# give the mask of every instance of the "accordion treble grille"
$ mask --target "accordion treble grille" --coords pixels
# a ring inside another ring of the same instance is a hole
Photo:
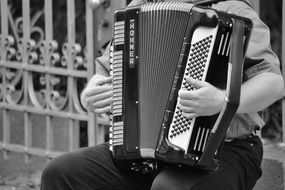
[[[219,46],[217,53],[217,54],[224,55],[228,56],[229,55],[230,45],[229,40],[230,42],[230,35],[228,31],[226,34],[222,34]]]
[[[154,150],[156,145],[160,128],[163,118],[176,69],[189,17],[189,11],[180,11],[183,10],[188,10],[179,8],[180,2],[176,5],[168,8],[168,4],[161,6],[158,5],[155,9],[151,6],[147,6],[142,10],[141,17],[141,21],[143,25],[141,28],[141,35],[139,74],[140,81],[139,82],[140,89],[139,100],[141,103],[139,107],[140,119],[141,129],[140,137],[145,140],[139,142],[142,147],[152,147]]]
[[[199,127],[198,130],[197,137],[196,135],[195,143],[193,149],[194,151],[198,151],[203,152],[205,148],[206,144],[207,141],[210,134],[210,129],[206,129],[206,128]]]

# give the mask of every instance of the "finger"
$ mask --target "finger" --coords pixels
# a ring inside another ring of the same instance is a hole
[[[190,78],[191,77],[187,77],[185,78],[187,83],[197,88],[198,89],[208,85],[208,83],[207,82],[196,79]]]
[[[111,111],[111,105],[101,108],[96,108],[95,107],[94,112],[98,114],[109,112]]]
[[[180,104],[178,106],[181,111],[187,113],[191,113],[195,112],[195,109],[191,108],[193,107],[184,106]]]
[[[98,82],[101,81],[102,81],[102,79],[108,78],[105,76],[100,74],[96,74],[94,75],[90,78],[90,79],[87,84],[87,86],[90,85],[98,85]]]
[[[196,101],[192,99],[193,100],[189,99],[183,99],[179,98],[178,100],[179,104],[180,105],[184,107],[188,107],[195,108],[197,105],[197,101]]]
[[[196,91],[190,91],[185,89],[181,89],[180,91],[179,89],[178,95],[180,99],[193,100],[195,100],[197,98]]]
[[[97,84],[100,85],[102,85],[107,84],[112,82],[113,77],[111,76],[107,77],[106,77],[98,80]]]
[[[107,99],[113,96],[113,91],[107,91],[99,94],[93,95],[95,96],[91,96],[87,98],[86,97],[86,102],[88,106],[90,106],[97,102]]]
[[[109,91],[112,91],[113,90],[113,86],[111,85],[108,85],[104,86],[96,86],[92,88],[93,87],[90,87],[84,91],[86,91],[85,95],[86,93],[86,96],[92,96],[102,93]]]
[[[184,117],[188,119],[192,119],[197,117],[199,116],[195,113],[188,113],[182,112],[182,114]]]
[[[101,108],[106,106],[111,105],[111,104],[113,101],[113,97],[108,98],[101,101],[96,101],[98,102],[93,103],[93,106],[96,108]]]

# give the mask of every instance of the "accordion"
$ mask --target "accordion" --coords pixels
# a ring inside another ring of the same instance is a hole
[[[226,132],[235,114],[239,104],[244,58],[252,27],[252,22],[248,19],[235,15],[188,3],[174,2],[164,2],[160,3],[147,3],[140,6],[129,7],[123,10],[116,10],[115,15],[110,69],[113,77],[113,98],[111,122],[109,133],[109,148],[116,160],[131,161],[135,169],[144,166],[151,168],[158,162],[192,166],[207,169],[213,169],[219,167],[219,157]],[[220,113],[212,116],[204,116],[188,119],[184,117],[177,103],[179,89],[195,90],[195,88],[187,83],[185,78],[189,76],[199,80],[206,81],[218,88],[226,90],[225,102]]]

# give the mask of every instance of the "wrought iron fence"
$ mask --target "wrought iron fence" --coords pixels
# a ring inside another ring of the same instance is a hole
[[[7,0],[0,0],[1,12],[0,59],[0,104],[1,126],[0,148],[7,158],[9,151],[24,153],[28,159],[30,155],[53,157],[61,152],[73,150],[79,146],[79,135],[80,123],[85,122],[87,127],[88,145],[93,145],[103,141],[104,127],[99,127],[107,121],[83,109],[79,100],[79,95],[87,80],[93,75],[95,70],[94,59],[99,53],[100,49],[110,36],[106,30],[112,26],[110,15],[113,10],[124,5],[124,1],[104,1],[72,0],[59,1],[45,0],[40,1],[26,0],[19,1]],[[58,149],[62,143],[68,144],[65,148]],[[55,34],[59,32],[62,39],[57,39]],[[55,22],[55,19],[62,19],[62,22]],[[40,147],[33,142],[39,141]],[[55,145],[55,138],[59,141]],[[61,133],[57,138],[56,133]]]
[[[79,131],[82,126],[87,126],[86,131],[89,146],[102,142],[104,137],[104,129],[101,125],[106,124],[105,115],[97,116],[83,109],[79,100],[79,95],[86,82],[94,73],[94,58],[100,54],[100,49],[109,41],[112,24],[112,13],[115,9],[126,5],[124,0],[103,1],[99,0],[64,0],[60,1],[52,0],[44,0],[40,1],[34,0],[0,0],[0,32],[0,120],[1,124],[0,131],[0,147],[3,151],[5,157],[8,157],[10,151],[23,153],[28,161],[29,155],[37,155],[51,158],[65,151],[73,150],[79,146]],[[254,0],[253,5],[259,13],[259,0]],[[282,43],[282,60],[285,60],[285,43]],[[285,4],[283,0],[283,25],[285,27]],[[283,98],[283,122],[285,121],[285,102]],[[285,42],[285,31],[282,30],[282,41]],[[69,145],[59,150],[60,144]],[[283,142],[285,142],[285,133],[283,133]],[[283,132],[285,129],[285,124],[283,123]],[[13,137],[16,133],[19,137]],[[100,7],[97,3],[102,3]]]

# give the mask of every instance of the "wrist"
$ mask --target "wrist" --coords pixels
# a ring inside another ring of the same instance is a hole
[[[219,99],[218,103],[219,101],[218,108],[218,113],[222,111],[223,106],[229,101],[228,96],[225,90],[223,90],[219,89],[220,93],[219,94]]]

